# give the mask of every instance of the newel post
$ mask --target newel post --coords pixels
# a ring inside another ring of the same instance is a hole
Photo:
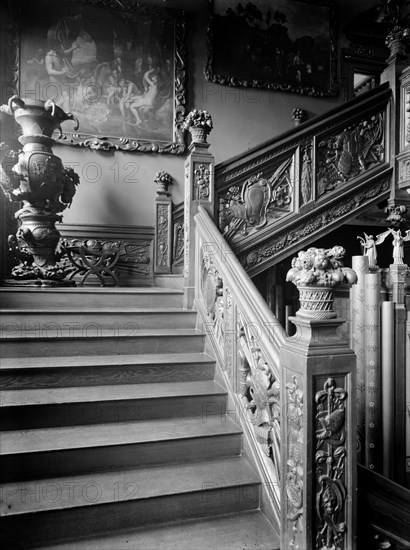
[[[342,338],[338,329],[345,321],[337,317],[333,307],[334,288],[343,283],[356,283],[357,277],[353,270],[343,267],[341,260],[346,252],[342,247],[336,246],[331,249],[310,248],[293,259],[292,268],[286,277],[299,288],[301,308],[290,319],[296,326],[296,335],[287,338],[280,351],[282,412],[281,419],[281,549],[350,550],[356,548],[356,356]]]
[[[190,153],[185,162],[185,189],[184,212],[184,307],[190,309],[194,306],[195,290],[195,271],[196,265],[195,226],[194,216],[198,213],[198,206],[200,205],[207,209],[213,218],[214,212],[214,159],[208,150],[210,145],[207,141],[207,136],[213,128],[212,120],[207,111],[200,111],[195,109],[188,114],[183,124],[184,129],[189,130],[192,139],[189,149]]]

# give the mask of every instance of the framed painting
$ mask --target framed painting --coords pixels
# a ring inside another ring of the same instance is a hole
[[[333,96],[338,93],[336,82],[336,29],[334,8],[331,1],[312,0],[254,0],[241,2],[237,0],[209,0],[211,13],[208,31],[208,53],[205,73],[208,80],[223,85],[263,88],[303,94],[319,97]]]
[[[157,7],[144,6],[131,0],[38,0],[31,2],[12,0],[9,5],[12,34],[9,42],[13,92],[23,97],[43,100],[52,99],[66,111],[71,112],[79,121],[79,133],[71,133],[65,128],[58,142],[104,150],[115,149],[176,154],[184,151],[182,124],[185,111],[185,94],[184,23],[183,12]]]

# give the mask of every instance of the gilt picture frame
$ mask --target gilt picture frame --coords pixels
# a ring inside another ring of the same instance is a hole
[[[31,3],[20,0],[10,0],[8,9],[10,36],[8,43],[10,69],[9,96],[16,92],[20,97],[43,100],[52,99],[66,111],[71,112],[79,121],[78,132],[70,131],[68,122],[64,125],[62,137],[54,136],[59,143],[86,147],[99,150],[116,150],[180,154],[185,150],[184,133],[181,127],[185,112],[185,51],[184,44],[185,24],[183,11],[142,5],[131,0],[39,0]]]
[[[208,48],[205,75],[208,81],[227,86],[260,88],[307,95],[317,97],[327,97],[337,95],[337,54],[335,10],[331,0],[252,0],[248,1],[228,0],[209,0],[210,16],[208,31]]]

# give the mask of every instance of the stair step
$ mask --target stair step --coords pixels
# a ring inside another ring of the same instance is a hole
[[[214,381],[194,381],[192,382],[175,382],[138,385],[127,385],[36,389],[2,391],[0,397],[1,414],[0,428],[4,430],[16,430],[63,426],[132,421],[194,416],[207,417],[213,415],[224,417],[226,410],[226,402],[227,392]]]
[[[35,550],[75,550],[157,550],[161,549],[174,550],[280,550],[280,538],[263,514],[259,511],[247,511],[240,513],[167,524],[148,527],[117,533],[107,533],[103,535],[83,538],[79,540],[65,542],[45,547],[35,547]]]
[[[241,449],[242,429],[228,417],[211,415],[202,417],[154,420],[137,422],[126,422],[3,432],[1,439],[0,456],[0,470],[2,478],[6,481],[82,473],[105,470],[130,468],[151,464],[157,464],[240,455]]]
[[[127,308],[132,307],[182,307],[183,291],[156,287],[110,288],[85,287],[69,288],[8,288],[2,287],[0,291],[1,303],[2,308],[22,309],[31,308],[56,308],[60,307],[67,308],[67,303],[72,308],[82,308],[86,310],[90,308],[106,308],[114,303],[117,308],[123,307]]]
[[[214,376],[215,360],[207,354],[201,353],[186,353],[164,354],[121,355],[48,357],[27,357],[5,358],[0,361],[0,390],[17,389],[88,386],[97,385],[137,384],[201,380],[211,380]]]
[[[39,335],[37,331],[27,332],[23,338],[2,334],[0,341],[2,348],[2,357],[8,358],[13,357],[36,356],[66,356],[75,354],[84,355],[112,354],[113,349],[119,354],[154,353],[176,353],[182,350],[186,352],[203,352],[204,335],[195,329],[155,329],[139,330],[134,329],[128,330],[103,330],[92,327],[87,330],[70,330],[70,329],[50,331],[45,335]]]
[[[195,328],[197,313],[193,310],[185,310],[181,308],[116,308],[91,308],[86,311],[76,308],[41,309],[16,309],[0,310],[0,317],[2,321],[0,326],[2,334],[7,333],[11,336],[24,338],[26,333],[31,332],[46,336],[49,331],[54,335],[57,331],[70,330],[84,331],[97,330],[138,330],[142,329],[175,327],[176,328]]]
[[[96,534],[109,530],[132,528],[171,521],[259,509],[260,499],[260,482],[257,475],[242,457],[233,458],[119,471],[29,481],[24,483],[9,483],[2,486],[2,514],[3,531],[6,541],[13,544],[35,540],[43,541],[68,538],[75,532],[77,536]],[[24,521],[24,530],[17,531],[20,521]]]

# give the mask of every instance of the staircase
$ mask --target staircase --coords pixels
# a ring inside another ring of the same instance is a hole
[[[182,309],[181,291],[150,287],[127,289],[74,288],[66,289],[1,289],[2,318],[1,403],[2,407],[0,460],[1,472],[1,528],[3,548],[108,549],[269,549],[279,548],[279,538],[261,510],[261,483],[255,471],[242,454],[242,431],[226,413],[227,391],[215,381],[215,360],[204,352],[204,336],[196,327],[196,312]]]

